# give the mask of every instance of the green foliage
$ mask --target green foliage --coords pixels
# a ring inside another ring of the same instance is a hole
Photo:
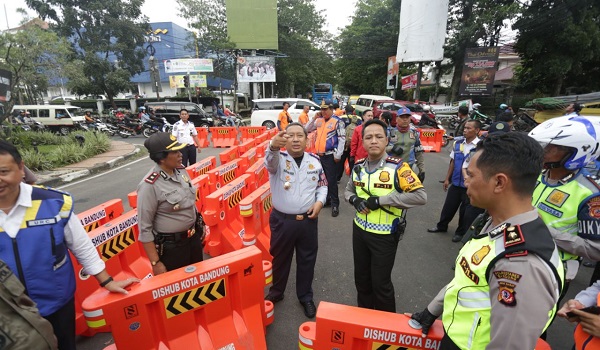
[[[544,98],[537,98],[532,100],[525,104],[525,107],[531,108],[535,108],[537,110],[562,110],[566,108],[568,104],[561,100],[556,99],[551,97]]]
[[[7,118],[15,103],[36,103],[37,98],[47,91],[49,78],[56,77],[56,73],[65,62],[70,51],[69,45],[54,32],[42,29],[34,24],[25,26],[21,31],[11,32],[5,31],[0,34],[0,68],[10,71],[12,75],[10,90],[13,95],[11,101],[5,104],[5,115],[0,117],[0,122]],[[29,100],[25,100],[25,92]]]
[[[48,132],[39,133],[35,132],[23,132],[13,134],[11,142],[19,148],[25,163],[29,168],[37,171],[48,170],[78,162],[110,150],[110,138],[106,135],[102,133],[97,133],[89,132],[78,132],[69,134],[67,137],[55,135]],[[79,143],[74,136],[81,135],[86,139],[83,148]],[[37,145],[37,152],[33,146],[34,141]]]
[[[531,89],[536,88],[547,94],[558,95],[562,93],[565,87],[584,87],[583,91],[600,89],[600,21],[600,3],[596,0],[565,0],[561,1],[541,0],[532,0],[530,6],[524,10],[521,18],[514,26],[519,32],[515,48],[519,53],[522,59],[518,77],[522,87]]]
[[[73,38],[73,47],[77,47],[73,63],[67,67],[63,72],[69,80],[69,89],[79,94],[105,94],[113,105],[113,99],[118,93],[127,91],[131,88],[130,80],[133,75],[142,72],[145,53],[142,46],[144,42],[144,34],[149,28],[146,17],[141,14],[141,6],[144,0],[131,0],[127,1],[113,0],[26,0],[27,5],[38,13],[42,19],[48,19],[54,22],[52,26],[60,36]],[[116,63],[109,62],[116,59]]]

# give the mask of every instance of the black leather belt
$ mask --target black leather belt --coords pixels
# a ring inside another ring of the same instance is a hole
[[[273,211],[278,215],[284,218],[285,219],[292,220],[301,221],[307,218],[308,218],[308,214],[305,213],[301,214],[289,214],[283,213],[273,208]]]
[[[321,153],[317,153],[317,155],[321,157],[324,156],[328,155],[332,155],[335,153],[332,151],[328,151],[330,152]]]
[[[188,238],[192,237],[195,233],[195,228],[193,225],[191,228],[186,231],[173,233],[157,233],[157,237],[159,241],[166,242],[172,242],[176,243],[187,240]]]

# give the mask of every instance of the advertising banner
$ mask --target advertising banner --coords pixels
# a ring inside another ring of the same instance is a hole
[[[207,87],[207,82],[206,75],[190,75],[190,87]],[[171,88],[185,88],[184,81],[184,75],[173,75],[169,77],[169,83]]]
[[[11,97],[11,93],[10,88],[12,78],[12,74],[10,71],[4,70],[0,70],[0,102],[3,102],[10,101]]]
[[[491,95],[493,91],[493,85],[499,53],[499,47],[481,47],[477,48],[469,48],[466,50],[460,85],[460,95]]]
[[[244,57],[238,57],[237,62],[237,77],[238,83],[259,82],[276,82],[275,59],[274,57],[258,56],[248,56]]]
[[[415,73],[410,75],[402,77],[402,85],[401,90],[405,90],[418,87],[417,86],[417,81],[418,77],[417,73]]]
[[[232,42],[236,44],[236,49],[278,49],[278,25],[277,0],[225,0],[227,21],[227,34]]]
[[[392,57],[388,57],[388,61],[387,68],[388,66],[387,75],[387,90],[391,90],[396,88],[398,84],[398,76],[399,66],[397,62],[396,61],[396,56],[390,56]]]
[[[213,72],[213,64],[212,59],[173,59],[169,60],[164,60],[165,73],[190,73],[209,72]]]

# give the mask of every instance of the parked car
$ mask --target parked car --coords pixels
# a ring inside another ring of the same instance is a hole
[[[66,135],[70,132],[76,129],[81,129],[85,119],[84,114],[84,110],[77,106],[63,105],[14,105],[12,111],[12,115],[18,115],[20,110],[24,110],[30,113],[30,118],[37,122],[41,123],[51,131]]]
[[[164,117],[169,123],[173,124],[179,120],[180,109],[187,109],[189,113],[189,120],[197,127],[204,127],[206,128],[215,126],[213,117],[207,113],[197,104],[188,102],[149,102],[145,104],[145,108],[151,108],[154,110],[157,117]]]
[[[396,121],[397,111],[403,107],[407,107],[411,112],[411,121],[415,126],[419,123],[423,110],[422,106],[413,102],[397,100],[384,100],[382,101],[375,101],[372,108],[374,117],[379,118],[383,112],[389,111],[393,115],[392,122],[392,126],[396,127]]]
[[[283,103],[286,102],[291,103],[288,112],[293,121],[297,122],[301,113],[306,105],[310,106],[309,117],[313,117],[316,112],[320,110],[320,106],[313,102],[307,99],[289,98],[269,98],[265,99],[259,99],[253,100],[253,104],[254,108],[251,117],[250,126],[265,126],[269,129],[276,128],[279,113],[283,110]]]
[[[373,105],[375,101],[382,101],[386,100],[389,101],[393,101],[392,97],[377,95],[360,95],[356,103],[355,110],[357,115],[361,117],[365,110],[373,109]]]

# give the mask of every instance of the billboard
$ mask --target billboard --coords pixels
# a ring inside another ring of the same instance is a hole
[[[399,66],[397,62],[396,61],[396,57],[394,56],[390,56],[392,57],[388,57],[387,72],[387,89],[390,90],[394,89],[397,87]]]
[[[491,95],[493,91],[493,85],[499,53],[499,47],[481,47],[477,48],[470,48],[466,49],[463,68],[461,77],[460,90],[459,95]]]
[[[207,87],[207,82],[206,75],[190,75],[190,87]],[[169,77],[169,83],[171,88],[185,88],[184,81],[184,75],[173,75]]]
[[[244,57],[238,57],[237,64],[237,77],[238,83],[259,82],[276,82],[275,61],[275,57],[257,56],[248,56]]]
[[[9,71],[0,69],[0,102],[3,102],[10,101],[11,97],[11,91],[10,89],[12,77],[12,73]]]
[[[403,0],[401,3],[400,20],[400,26],[396,58],[398,63],[407,62],[441,61],[443,58],[443,46],[445,41],[446,31],[446,26],[448,15],[449,0]]]
[[[213,72],[213,64],[212,59],[172,59],[168,60],[164,60],[165,73],[188,73],[209,72]]]
[[[231,41],[236,44],[236,49],[278,49],[278,25],[277,0],[226,0],[227,29],[227,33]]]
[[[405,90],[418,87],[417,86],[417,84],[418,74],[416,73],[410,75],[402,77],[401,82],[402,80],[402,83],[401,90]]]

